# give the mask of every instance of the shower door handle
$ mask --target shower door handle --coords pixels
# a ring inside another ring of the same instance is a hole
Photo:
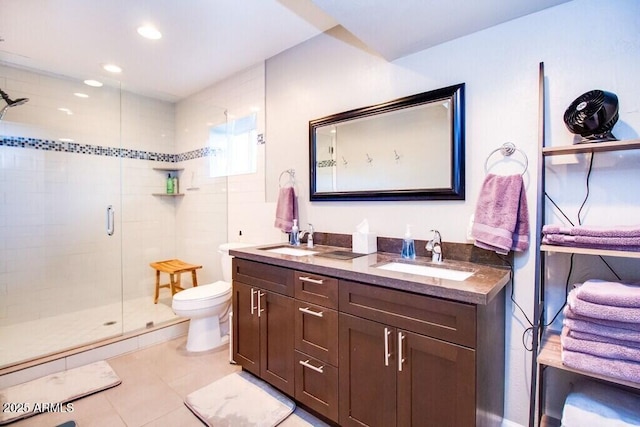
[[[107,206],[106,224],[107,234],[108,236],[112,236],[114,233],[114,211],[112,205]]]

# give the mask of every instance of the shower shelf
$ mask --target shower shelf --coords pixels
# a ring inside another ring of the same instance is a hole
[[[179,172],[180,172],[184,170],[184,168],[162,167],[153,167],[152,169],[156,171],[167,172],[171,173],[172,171],[174,174],[174,176],[177,176]],[[185,195],[185,193],[176,193],[172,194],[164,193],[152,193],[153,196],[168,197],[180,197]]]

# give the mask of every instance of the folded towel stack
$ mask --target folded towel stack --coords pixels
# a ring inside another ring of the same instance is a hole
[[[545,225],[542,229],[543,236],[542,243],[546,244],[579,247],[605,249],[635,251],[640,251],[640,226],[619,226],[615,227],[579,226],[570,227],[559,225]]]
[[[640,384],[640,286],[638,285],[598,280],[590,280],[577,286],[569,293],[564,313],[563,329],[561,334],[562,360],[565,365],[577,369]]]

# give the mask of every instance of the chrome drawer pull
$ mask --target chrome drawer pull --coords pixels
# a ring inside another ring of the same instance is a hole
[[[324,365],[319,367],[316,367],[310,364],[309,361],[309,360],[304,361],[300,360],[299,363],[303,366],[313,370],[319,373],[323,373],[323,371]]]
[[[309,307],[303,308],[304,307],[299,307],[299,311],[304,313],[307,314],[322,318],[323,316],[323,312],[317,312],[310,310],[310,308]]]
[[[402,367],[405,360],[403,357],[403,342],[405,338],[405,336],[400,332],[398,332],[398,371],[402,372]]]
[[[259,290],[257,292],[258,299],[257,297],[257,311],[258,317],[261,317],[261,312],[265,311],[264,310],[261,306],[262,306],[261,301],[261,297],[265,297],[265,293],[264,293]]]
[[[308,282],[316,284],[323,284],[323,279],[314,279],[306,276],[302,276],[298,278],[300,279],[299,280]]]
[[[251,292],[251,315],[253,315],[255,311],[254,299],[254,295],[256,292],[252,287]]]
[[[389,349],[389,337],[391,333],[389,329],[385,327],[384,330],[384,341],[385,361],[385,366],[389,366],[389,359],[391,355],[390,356]]]

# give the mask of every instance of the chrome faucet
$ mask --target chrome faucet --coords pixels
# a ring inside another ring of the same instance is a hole
[[[436,230],[431,230],[434,234],[433,238],[426,243],[425,249],[431,251],[432,257],[432,262],[442,262],[443,258],[442,247],[442,242],[440,232]]]
[[[303,237],[307,234],[308,234],[307,242],[307,246],[310,248],[314,247],[313,239],[313,235],[314,231],[313,226],[310,222],[309,225],[309,230],[303,230],[298,233],[298,242],[300,242]]]

